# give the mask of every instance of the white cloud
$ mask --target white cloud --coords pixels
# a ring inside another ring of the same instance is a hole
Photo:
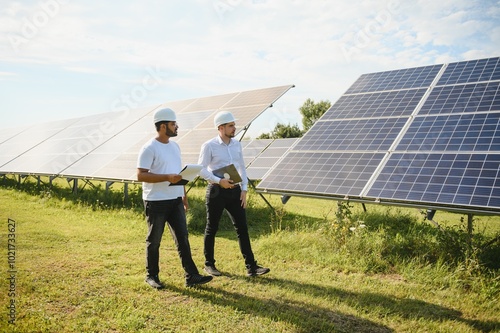
[[[17,74],[12,72],[0,72],[0,80],[4,80],[9,79],[13,77],[17,76]]]
[[[154,94],[156,101],[178,99],[286,84],[296,84],[296,88],[283,96],[299,104],[310,97],[316,100],[338,98],[362,73],[499,55],[500,35],[498,2],[454,0],[408,2],[400,0],[375,1],[359,0],[336,2],[328,1],[242,0],[238,1],[214,0],[123,2],[119,4],[93,1],[81,2],[55,0],[42,0],[29,6],[11,0],[0,12],[0,65],[21,76],[39,80],[35,68],[45,68],[44,73],[51,69],[65,74],[64,80],[100,79],[107,79],[99,96],[89,96],[89,100],[112,100],[123,86],[141,81],[147,67],[158,68],[165,79]],[[42,21],[44,9],[40,6],[50,1],[59,1],[60,8],[54,8],[46,23]],[[46,91],[47,101],[69,96],[65,89]],[[30,36],[26,35],[38,14],[40,20]],[[24,38],[15,51],[11,37]],[[79,94],[95,94],[91,88]],[[3,99],[18,98],[14,93]],[[9,105],[16,107],[13,99]]]

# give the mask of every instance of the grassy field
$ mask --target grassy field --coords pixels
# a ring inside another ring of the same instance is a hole
[[[247,278],[235,234],[226,216],[216,242],[217,267],[225,274],[206,285],[186,289],[180,263],[170,235],[166,232],[162,244],[160,277],[168,288],[155,291],[144,283],[144,242],[146,229],[137,190],[132,187],[130,199],[123,203],[119,194],[111,195],[97,189],[86,188],[78,195],[26,186],[21,191],[8,183],[0,188],[0,244],[3,253],[0,286],[0,332],[500,332],[500,243],[495,239],[500,233],[500,216],[476,217],[474,238],[468,240],[461,215],[438,212],[434,218],[443,226],[441,231],[424,219],[418,210],[368,206],[365,214],[360,205],[294,197],[283,207],[276,196],[266,196],[277,210],[274,214],[257,193],[250,193],[248,214],[253,248],[259,263],[272,269],[267,276]],[[203,260],[202,249],[204,218],[203,187],[195,187],[189,192],[191,208],[189,214],[190,240],[194,259],[201,271]],[[8,246],[15,238],[15,254]]]

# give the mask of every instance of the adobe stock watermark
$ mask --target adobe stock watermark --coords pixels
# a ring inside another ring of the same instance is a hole
[[[7,307],[8,311],[7,319],[9,324],[15,324],[16,319],[17,315],[16,290],[17,277],[16,254],[16,221],[8,217],[7,226],[7,260],[8,268],[7,272],[8,288],[7,293],[8,299],[8,303]]]
[[[364,24],[364,26],[351,33],[346,37],[347,41],[343,41],[338,45],[347,63],[351,63],[353,55],[360,53],[362,49],[366,48],[374,41],[382,38],[383,34],[387,32],[393,26],[395,21],[394,18],[398,13],[400,2],[399,0],[389,0],[385,9],[379,11],[375,17]]]
[[[65,161],[53,161],[51,167],[52,173],[57,174],[106,141],[110,136],[116,132],[116,125],[121,122],[127,120],[131,110],[139,107],[142,102],[144,102],[151,92],[159,87],[164,81],[165,75],[162,74],[158,66],[154,67],[145,67],[146,73],[139,84],[132,87],[129,92],[121,94],[118,98],[114,99],[110,106],[110,110],[115,113],[102,119],[96,127],[91,129],[84,129],[83,134],[83,138],[73,145],[65,150]]]
[[[220,20],[223,21],[226,14],[233,11],[237,8],[246,3],[253,4],[251,5],[261,4],[267,2],[267,0],[218,0],[213,2],[213,7],[219,17]]]
[[[23,18],[21,27],[19,33],[15,34],[11,34],[8,36],[12,47],[17,54],[21,46],[26,44],[37,37],[42,29],[46,27],[52,19],[53,20],[60,12],[61,6],[67,4],[67,0],[46,0],[39,3],[38,10],[31,15]]]

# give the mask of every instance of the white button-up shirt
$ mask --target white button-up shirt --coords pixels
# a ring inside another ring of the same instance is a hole
[[[232,164],[235,166],[242,179],[241,186],[242,190],[247,191],[248,181],[243,156],[241,144],[238,140],[232,138],[227,146],[219,136],[218,136],[208,141],[207,141],[202,145],[198,163],[199,164],[204,165],[199,175],[211,183],[219,183],[220,178],[214,175],[212,171],[226,166]]]

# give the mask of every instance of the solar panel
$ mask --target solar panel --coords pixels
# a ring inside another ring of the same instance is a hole
[[[384,156],[384,153],[355,153],[351,152],[337,153],[309,152],[302,152],[294,150],[286,155],[286,157],[264,178],[262,182],[257,188],[266,188],[269,192],[276,191],[283,191],[289,193],[298,193],[302,192],[311,193],[318,196],[323,196],[331,194],[341,196],[342,198],[346,195],[355,195],[359,194],[366,184]]]
[[[438,116],[416,117],[406,132],[396,149],[398,151],[434,151],[479,152],[500,151],[500,129],[498,125],[500,122],[500,113],[470,113],[465,114],[442,116]]]
[[[37,155],[43,158],[43,154],[50,152],[45,143],[55,137],[62,131],[80,120],[78,117],[74,119],[69,119],[47,123],[41,123],[31,127],[8,139],[0,144],[0,173],[14,173],[19,172],[31,173],[39,165],[39,161],[35,159],[24,158],[23,156],[32,156]]]
[[[437,85],[449,85],[463,83],[472,83],[476,82],[500,80],[500,57],[484,59],[453,63],[449,64],[440,79]]]
[[[149,108],[139,117],[132,119],[125,128],[111,136],[97,147],[70,165],[60,170],[59,175],[69,177],[82,177],[122,181],[136,181],[136,163],[139,150],[145,142],[156,135],[152,119],[154,111],[160,107],[171,107],[176,111],[179,128],[179,135],[173,139],[180,145],[183,163],[197,163],[202,143],[218,134],[213,124],[213,116],[221,109],[232,111],[238,120],[237,124],[240,131],[276,101],[280,97],[293,86],[289,85],[223,95],[204,97],[182,101],[167,102],[156,108]],[[232,108],[224,107],[230,103],[240,106]],[[242,105],[247,102],[254,104],[249,106]]]
[[[73,163],[59,170],[58,174],[68,177],[81,177],[114,180],[133,179],[136,174],[135,166],[137,159],[137,155],[143,143],[152,137],[156,135],[154,128],[151,127],[152,118],[144,116],[135,120],[130,126],[116,133],[111,137],[93,150]],[[148,114],[152,109],[147,109]],[[134,168],[130,167],[134,164]]]
[[[274,166],[282,157],[296,142],[298,138],[287,138],[285,139],[261,139],[252,141],[253,145],[257,144],[261,145],[260,151],[256,151],[254,157],[246,163],[248,178],[252,180],[260,180],[269,170],[273,169]],[[244,147],[243,153],[246,159],[250,147]]]
[[[270,144],[275,140],[271,139],[255,139],[253,140],[245,140],[241,141],[242,148],[244,161],[247,168],[248,173],[248,166],[252,164],[259,155],[268,148]]]
[[[0,133],[0,145],[5,142],[12,139],[13,138],[25,131],[29,126],[24,126],[20,127],[10,128],[3,129]]]
[[[500,214],[500,66],[498,58],[484,59],[367,74],[362,75],[265,177],[257,188],[260,192],[338,198],[348,198],[355,201],[375,202],[476,213]]]
[[[410,115],[424,95],[426,89],[417,89],[415,90],[407,90],[386,92],[374,93],[367,93],[359,95],[343,95],[333,106],[331,112],[325,113],[321,120],[335,119],[376,117],[401,116]]]
[[[237,93],[231,93],[227,94],[202,98],[198,98],[184,101],[184,105],[180,106],[170,102],[161,106],[167,106],[175,110],[178,114],[185,113],[201,111],[212,111],[219,108],[234,98],[239,94]]]
[[[179,136],[174,139],[181,147],[184,163],[197,163],[202,143],[218,134],[213,122],[213,118],[218,111],[223,110],[232,112],[236,119],[237,134],[244,130],[256,118],[276,101],[280,97],[293,86],[289,86],[291,85],[260,89],[212,97],[207,101],[196,101],[190,104],[187,108],[182,110],[178,122],[180,127]],[[203,110],[204,114],[188,127],[184,126],[185,130],[182,130],[184,118],[180,117],[186,115],[186,112],[193,112],[198,109]]]
[[[384,72],[365,74],[360,77],[346,92],[345,94],[350,94],[366,92],[382,91],[400,89],[407,89],[424,87],[428,87],[432,82],[440,70],[442,66],[438,65],[431,66],[403,69]]]
[[[402,118],[376,118],[374,119],[355,119],[348,121],[323,121],[315,123],[310,135],[305,136],[295,147],[296,150],[305,151],[369,151],[388,150],[407,121]]]
[[[443,154],[396,154],[388,162],[369,191],[367,196],[382,198],[396,198],[401,200],[424,203],[429,206],[436,206],[437,203],[470,206],[493,207],[500,207],[500,154]]]

